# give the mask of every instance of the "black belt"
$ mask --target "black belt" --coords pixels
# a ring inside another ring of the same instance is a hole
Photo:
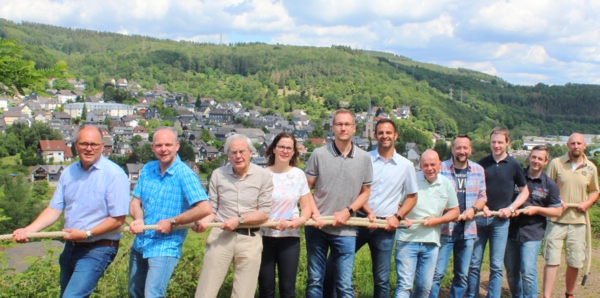
[[[359,211],[356,212],[356,217],[365,218],[367,218],[367,214],[359,210]],[[377,217],[376,215],[376,219],[381,220],[386,220],[386,217]]]
[[[239,229],[235,229],[234,231],[239,234],[253,237],[255,235],[252,233],[257,232],[261,229],[259,228],[237,228]]]
[[[114,240],[103,239],[92,242],[78,242],[72,241],[71,243],[75,246],[101,246],[118,247],[119,245],[119,240]]]

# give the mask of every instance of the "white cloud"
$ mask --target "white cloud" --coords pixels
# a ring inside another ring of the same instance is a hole
[[[223,42],[258,41],[297,45],[318,46],[345,45],[358,48],[391,52],[417,60],[452,67],[465,67],[496,75],[516,84],[534,84],[540,81],[548,84],[581,83],[597,83],[600,79],[600,10],[600,1],[575,0],[571,1],[541,0],[532,1],[410,0],[220,0],[189,1],[183,0],[62,0],[3,0],[0,9],[0,17],[15,21],[28,21],[68,27],[154,36],[160,38],[218,43],[222,38]]]

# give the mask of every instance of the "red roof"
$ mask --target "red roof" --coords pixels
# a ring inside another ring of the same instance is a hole
[[[66,145],[63,140],[40,140],[39,143],[39,149],[42,151],[63,151],[64,153],[64,157],[67,158],[72,158],[73,156],[71,149],[71,148]]]

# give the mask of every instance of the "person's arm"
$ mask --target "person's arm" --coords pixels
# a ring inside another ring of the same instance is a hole
[[[260,224],[266,222],[270,217],[261,210],[255,210],[257,211],[248,212],[240,216],[244,219],[244,224],[250,225],[255,224]],[[221,229],[226,230],[235,230],[240,225],[238,216],[233,216],[229,218],[221,225]]]
[[[502,218],[508,218],[516,214],[510,210],[510,206],[516,211],[519,207],[523,205],[528,198],[530,194],[530,193],[528,188],[526,184],[524,187],[519,187],[520,194],[519,192],[519,194],[515,200],[509,207],[503,208],[499,210],[501,219]]]
[[[448,209],[442,216],[438,218],[436,217],[430,217],[426,218],[426,222],[422,225],[430,227],[438,225],[449,222],[454,221],[458,218],[460,211],[459,207],[457,205],[456,207]]]
[[[559,217],[562,213],[563,209],[562,206],[556,207],[550,207],[532,206],[528,206],[523,209],[519,214],[530,215],[528,216],[537,215],[535,214],[540,215],[546,217]]]
[[[157,227],[156,231],[160,233],[168,234],[172,231],[175,225],[180,225],[189,223],[194,222],[203,218],[207,216],[212,213],[212,209],[208,200],[198,202],[189,209],[173,218],[175,222],[173,225],[171,218],[161,220],[157,223]]]
[[[474,206],[478,210],[482,211],[486,204],[486,201],[482,199],[478,199],[472,207],[468,208],[459,216],[458,220],[471,220],[474,218],[476,214],[474,209],[473,208]]]
[[[123,216],[108,217],[101,222],[90,230],[93,236],[101,235],[114,230],[121,226],[125,223],[126,215],[121,215]],[[68,229],[63,229],[63,231],[70,234],[64,236],[63,239],[72,241],[85,240],[87,236],[85,231],[77,229],[70,228]]]
[[[311,202],[314,201],[314,200],[311,193],[310,192],[305,195],[304,195],[299,198],[299,202],[301,211],[301,215],[299,218],[295,218],[291,220],[288,224],[288,228],[299,228],[305,224],[311,217],[312,213]]]
[[[405,216],[413,209],[417,202],[418,198],[417,192],[412,194],[407,194],[403,202],[398,207],[397,214],[403,218],[405,227],[409,227],[412,225],[412,221]],[[400,222],[398,218],[394,215],[386,217],[387,222],[385,230],[389,231],[393,231],[397,229]]]
[[[23,243],[28,241],[27,233],[38,232],[53,224],[53,223],[57,221],[62,213],[62,210],[58,210],[51,207],[46,207],[31,224],[23,228],[18,229],[13,232],[13,242]]]
[[[316,200],[312,194],[311,197],[310,203],[311,211],[311,219],[313,219],[316,223],[314,227],[319,229],[325,226],[325,222],[321,219],[322,216],[316,205]],[[310,189],[312,189],[315,182],[316,182],[317,178],[316,176],[312,176],[306,175],[308,187]]]
[[[364,206],[367,201],[370,195],[370,184],[363,184],[360,192],[356,199],[349,205],[353,210],[357,210]],[[346,221],[351,217],[351,215],[348,209],[344,208],[343,210],[338,211],[333,214],[334,217],[333,226],[341,226],[345,225]]]
[[[144,214],[143,212],[141,199],[138,198],[134,196],[130,203],[130,214],[133,219],[129,226],[130,227],[129,234],[141,234],[143,231],[142,227],[144,226],[144,222],[143,218]]]
[[[222,229],[227,230],[234,230],[240,225],[239,221],[239,217],[243,218],[244,224],[247,225],[260,224],[268,221],[271,210],[272,200],[272,195],[274,186],[273,184],[271,175],[267,174],[263,179],[260,188],[257,200],[258,202],[258,210],[247,212],[238,216],[232,216],[227,219],[221,226]]]

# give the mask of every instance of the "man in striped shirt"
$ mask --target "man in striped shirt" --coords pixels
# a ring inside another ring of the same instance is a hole
[[[487,200],[484,168],[469,159],[472,151],[469,135],[458,135],[453,142],[452,151],[452,158],[443,162],[440,173],[451,180],[457,193],[460,211],[461,215],[458,222],[452,222],[442,225],[441,247],[438,255],[438,259],[434,275],[433,284],[429,297],[433,298],[439,296],[440,283],[446,271],[451,252],[454,251],[454,275],[451,288],[450,297],[463,297],[466,291],[469,267],[477,234],[477,227],[474,218],[476,213],[483,210]]]

